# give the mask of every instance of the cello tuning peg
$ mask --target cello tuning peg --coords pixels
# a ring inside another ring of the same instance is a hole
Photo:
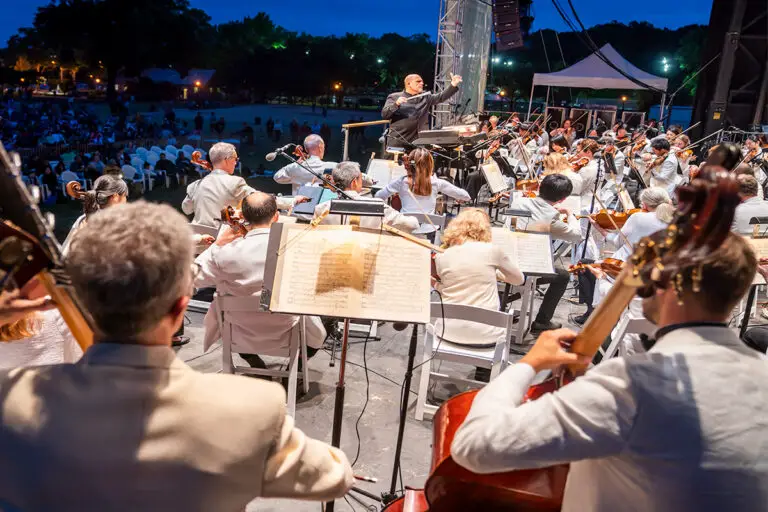
[[[54,230],[56,222],[56,218],[54,214],[51,212],[46,212],[44,215],[46,223],[50,229],[50,230]]]
[[[37,204],[39,204],[41,199],[41,195],[40,188],[36,185],[32,185],[30,186],[29,187],[29,191],[32,197],[33,201]]]

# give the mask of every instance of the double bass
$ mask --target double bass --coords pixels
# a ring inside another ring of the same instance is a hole
[[[668,228],[641,240],[617,277],[615,285],[589,318],[570,347],[570,351],[590,358],[594,356],[634,296],[650,297],[659,289],[666,289],[680,282],[688,282],[694,292],[702,275],[697,270],[711,252],[721,245],[728,235],[736,207],[739,203],[738,185],[733,176],[721,167],[711,165],[704,168],[696,181],[678,188],[679,208]],[[569,468],[567,463],[538,469],[522,470],[483,475],[476,474],[458,465],[451,456],[451,445],[455,435],[468,413],[477,391],[468,391],[447,400],[436,413],[433,422],[433,452],[431,470],[421,500],[417,490],[409,490],[401,500],[390,505],[386,510],[399,511],[462,512],[472,510],[487,512],[515,510],[560,510]],[[524,401],[535,400],[568,384],[586,371],[586,364],[573,364],[564,368],[562,373],[529,388]],[[406,499],[411,508],[406,508]]]

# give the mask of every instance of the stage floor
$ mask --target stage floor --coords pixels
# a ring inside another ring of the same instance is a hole
[[[359,482],[359,487],[377,495],[389,489],[398,427],[400,393],[406,364],[411,327],[401,332],[393,331],[391,324],[382,324],[379,328],[380,341],[368,341],[367,356],[370,381],[370,400],[359,426],[361,441],[360,457],[354,469],[356,474],[379,478],[378,484]],[[311,437],[330,442],[333,413],[335,387],[338,376],[338,365],[329,368],[330,354],[321,350],[309,362],[311,384],[309,394],[297,400],[296,425]],[[415,370],[402,454],[402,476],[406,486],[422,487],[428,475],[431,453],[432,421],[417,422],[414,418],[415,399],[420,370]],[[352,462],[357,449],[355,424],[365,401],[366,382],[363,367],[363,339],[355,339],[349,351],[347,371],[347,381],[341,447]],[[185,328],[191,342],[179,350],[179,356],[195,369],[204,372],[220,371],[222,352],[219,344],[202,356],[203,314],[188,313],[190,324]],[[247,507],[247,512],[318,511],[320,504],[285,500],[255,500]],[[574,292],[569,288],[558,307],[555,320],[573,329],[567,322],[568,314],[581,313],[586,307],[574,305],[566,301]],[[445,399],[462,390],[446,385],[438,385],[434,392],[435,399]],[[474,367],[451,365],[451,373],[469,376],[474,372]],[[335,508],[339,511],[348,511],[351,507],[341,499]],[[416,365],[421,359],[421,338],[424,329],[420,329]],[[366,510],[363,506],[350,499],[352,510]],[[442,370],[448,370],[450,365],[443,363]],[[529,334],[526,341],[534,341]],[[512,355],[512,361],[520,357]],[[375,504],[364,498],[366,503]]]

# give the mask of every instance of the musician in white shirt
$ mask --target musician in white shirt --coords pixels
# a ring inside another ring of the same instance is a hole
[[[653,155],[651,159],[662,157],[666,156],[661,164],[651,169],[651,186],[658,186],[666,189],[668,193],[672,196],[677,184],[677,173],[679,166],[678,160],[674,152],[670,151],[670,143],[665,139],[656,139],[651,142],[651,146]]]
[[[393,181],[376,193],[375,198],[386,199],[395,194],[399,194],[402,204],[401,213],[421,213],[434,214],[437,195],[441,193],[458,201],[470,201],[470,196],[466,191],[449,183],[445,180],[434,176],[434,161],[430,152],[422,148],[417,148],[403,158],[408,175]]]
[[[292,192],[295,196],[301,186],[311,185],[313,183],[319,181],[316,176],[303,167],[308,167],[316,173],[322,175],[326,170],[331,169],[336,165],[335,162],[327,162],[323,161],[325,150],[325,143],[319,135],[314,134],[307,136],[304,140],[304,147],[310,156],[302,163],[291,163],[285,166],[276,172],[273,179],[278,183],[292,185]]]
[[[363,178],[358,162],[345,161],[337,164],[332,171],[333,183],[341,189],[354,200],[361,199],[373,199],[361,195],[363,184]],[[420,222],[418,218],[407,216],[385,204],[383,221],[388,225],[410,233],[420,227]],[[316,205],[314,213],[315,218],[324,217],[320,224],[341,224],[341,216],[336,214],[326,215],[330,211],[331,201]],[[360,218],[360,226],[379,230],[382,219],[377,217],[364,217]],[[384,200],[374,199],[380,201]]]
[[[194,214],[193,223],[214,227],[218,227],[220,223],[220,211],[228,206],[238,207],[239,203],[248,195],[255,191],[252,187],[248,186],[244,178],[233,175],[239,159],[235,147],[228,143],[220,142],[213,145],[209,151],[209,157],[213,166],[213,171],[207,176],[188,185],[187,190],[187,195],[182,204],[182,211],[186,214]]]
[[[444,253],[435,256],[435,266],[439,280],[435,287],[441,294],[442,302],[449,304],[459,304],[475,306],[499,311],[500,305],[497,283],[498,278],[513,285],[521,285],[524,281],[524,276],[509,256],[500,247],[492,245],[492,235],[490,219],[484,211],[474,208],[462,209],[460,214],[450,223],[443,236],[443,243],[447,247]],[[454,343],[478,347],[495,345],[498,339],[505,337],[506,329],[486,326],[473,322],[447,319],[443,331],[443,324],[440,319],[434,326],[434,332],[445,340]]]
[[[237,237],[228,226],[220,235],[216,243],[197,257],[196,262],[200,270],[195,281],[195,287],[216,287],[218,294],[237,296],[260,296],[264,283],[264,276],[270,227],[278,218],[277,202],[274,196],[260,192],[253,192],[244,199],[242,207],[242,215],[247,224],[245,237]],[[292,329],[298,328],[299,316],[276,314],[253,314],[249,312],[231,312],[236,338],[249,347],[248,353],[240,355],[252,366],[264,368],[264,363],[258,355],[285,355],[288,351]],[[319,317],[307,316],[305,321],[309,356],[322,347],[326,332]],[[216,299],[205,317],[204,351],[208,349],[220,336]]]
[[[732,231],[749,237],[753,232],[754,225],[750,225],[750,219],[757,217],[768,217],[768,201],[763,200],[758,197],[758,191],[759,185],[755,177],[747,174],[742,174],[737,177],[740,189],[740,195],[743,202],[737,206],[732,227]]]
[[[687,268],[681,297],[672,284],[643,301],[643,310],[659,329],[650,353],[609,359],[588,370],[585,375],[557,391],[523,404],[524,395],[538,373],[576,362],[587,364],[585,357],[563,351],[562,346],[577,336],[566,329],[543,334],[521,362],[511,366],[477,394],[467,417],[453,439],[451,455],[458,464],[474,472],[484,474],[570,463],[562,506],[562,511],[616,512],[659,512],[765,510],[768,502],[768,466],[764,448],[768,443],[768,402],[760,384],[768,379],[768,367],[762,354],[746,346],[726,324],[732,310],[750,287],[757,265],[755,254],[743,238],[732,234],[703,262],[700,292],[691,291],[690,276],[697,266]]]

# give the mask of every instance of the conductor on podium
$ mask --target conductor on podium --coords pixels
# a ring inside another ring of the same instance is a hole
[[[428,115],[431,107],[447,100],[458,92],[458,86],[462,80],[461,76],[451,74],[451,83],[442,93],[423,93],[424,85],[423,79],[418,74],[406,75],[404,91],[393,93],[388,96],[382,111],[382,118],[391,121],[387,143],[388,146],[400,147],[407,146],[417,138],[419,131],[428,129]]]

